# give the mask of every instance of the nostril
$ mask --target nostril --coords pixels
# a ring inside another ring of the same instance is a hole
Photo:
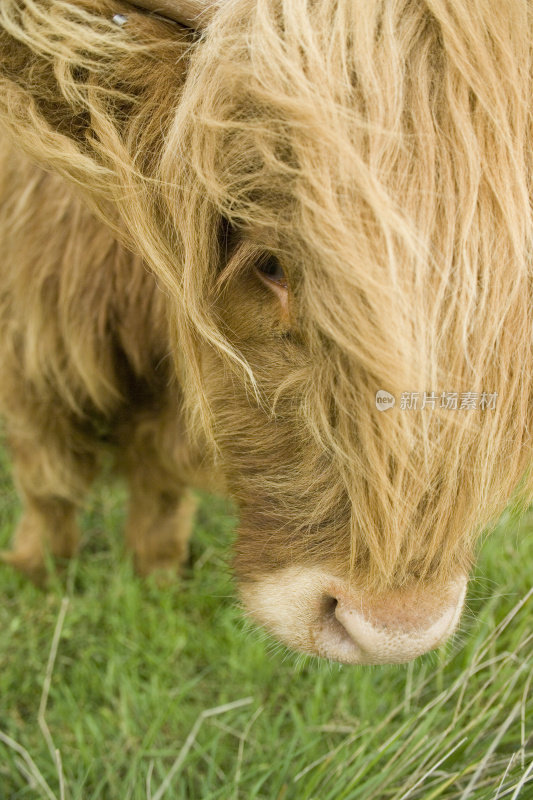
[[[328,595],[324,595],[321,600],[321,626],[323,642],[326,646],[321,654],[326,657],[330,657],[333,651],[338,654],[335,659],[352,663],[357,660],[361,653],[359,646],[345,626],[338,618],[337,613],[339,606],[339,601],[335,597]]]
[[[322,610],[323,616],[327,618],[331,618],[335,617],[336,609],[338,605],[338,600],[331,596],[327,595],[323,597],[322,604]]]

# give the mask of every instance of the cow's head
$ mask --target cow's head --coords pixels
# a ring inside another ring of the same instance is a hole
[[[168,187],[165,201],[182,241],[181,308],[177,315],[181,364],[192,418],[202,418],[216,445],[220,467],[242,514],[235,564],[246,609],[280,639],[295,648],[352,664],[406,661],[444,642],[460,619],[476,536],[502,509],[525,472],[530,457],[532,305],[529,266],[532,227],[529,202],[528,85],[526,4],[516,2],[510,14],[494,2],[481,14],[468,2],[379,2],[279,0],[236,0],[220,5],[194,55],[181,102],[166,142],[160,172]],[[394,408],[379,406],[380,389],[395,396]]]
[[[350,663],[403,662],[438,645],[454,630],[460,616],[477,536],[500,512],[525,475],[530,458],[532,380],[530,50],[528,2],[455,0],[221,0],[217,8],[179,0],[134,0],[201,29],[182,48],[187,69],[182,88],[171,79],[178,66],[167,30],[160,64],[149,60],[145,78],[158,88],[128,107],[130,135],[110,119],[113,113],[94,90],[86,102],[98,131],[82,145],[104,155],[106,168],[124,183],[114,197],[137,245],[174,301],[175,347],[190,425],[197,441],[212,445],[219,471],[242,512],[235,564],[245,606],[253,617],[291,647]],[[134,61],[156,47],[127,48],[143,25],[134,17],[105,44]],[[522,480],[521,497],[531,496],[531,480]],[[89,75],[99,68],[96,58],[85,66]],[[396,404],[383,411],[388,394]]]

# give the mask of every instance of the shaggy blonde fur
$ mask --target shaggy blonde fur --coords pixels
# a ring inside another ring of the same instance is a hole
[[[78,504],[106,439],[121,453],[130,447],[129,472],[139,472],[138,418],[150,428],[150,465],[166,459],[164,489],[175,512],[180,494],[165,485],[185,486],[204,472],[215,471],[241,508],[236,570],[247,580],[291,563],[324,564],[373,591],[424,581],[438,582],[469,568],[477,535],[499,514],[513,493],[521,503],[531,499],[532,346],[531,247],[531,6],[523,0],[224,0],[201,35],[107,0],[3,0],[0,9],[0,117],[13,142],[53,178],[3,150],[1,337],[2,382],[0,407],[7,420],[21,485],[34,469],[51,497]],[[375,393],[381,388],[393,392],[497,392],[496,410],[376,410]],[[258,278],[253,267],[272,254],[279,260],[289,283],[289,320],[285,320],[276,297]],[[116,11],[129,14],[122,28],[110,22]],[[32,476],[25,494],[31,496],[40,480]],[[131,535],[145,541],[153,524]],[[41,464],[28,466],[34,448]]]

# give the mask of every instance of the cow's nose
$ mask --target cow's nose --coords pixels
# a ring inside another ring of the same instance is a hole
[[[321,614],[317,620],[314,640],[319,655],[344,663],[375,664],[407,662],[437,647],[445,641],[456,627],[462,611],[466,588],[466,580],[461,579],[449,584],[444,590],[433,595],[416,591],[391,592],[372,599],[354,595],[340,586],[330,594],[323,597]]]
[[[445,585],[417,585],[413,588],[384,592],[378,595],[372,595],[320,568],[288,567],[242,585],[241,592],[244,606],[251,616],[279,639],[294,649],[347,664],[375,664],[407,662],[439,646],[454,630],[459,620],[464,602],[467,580],[466,575],[459,575]]]

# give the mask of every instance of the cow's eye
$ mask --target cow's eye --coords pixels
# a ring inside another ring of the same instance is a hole
[[[277,284],[284,288],[287,288],[287,279],[278,259],[275,256],[271,255],[258,263],[256,267],[261,276],[272,282]]]

